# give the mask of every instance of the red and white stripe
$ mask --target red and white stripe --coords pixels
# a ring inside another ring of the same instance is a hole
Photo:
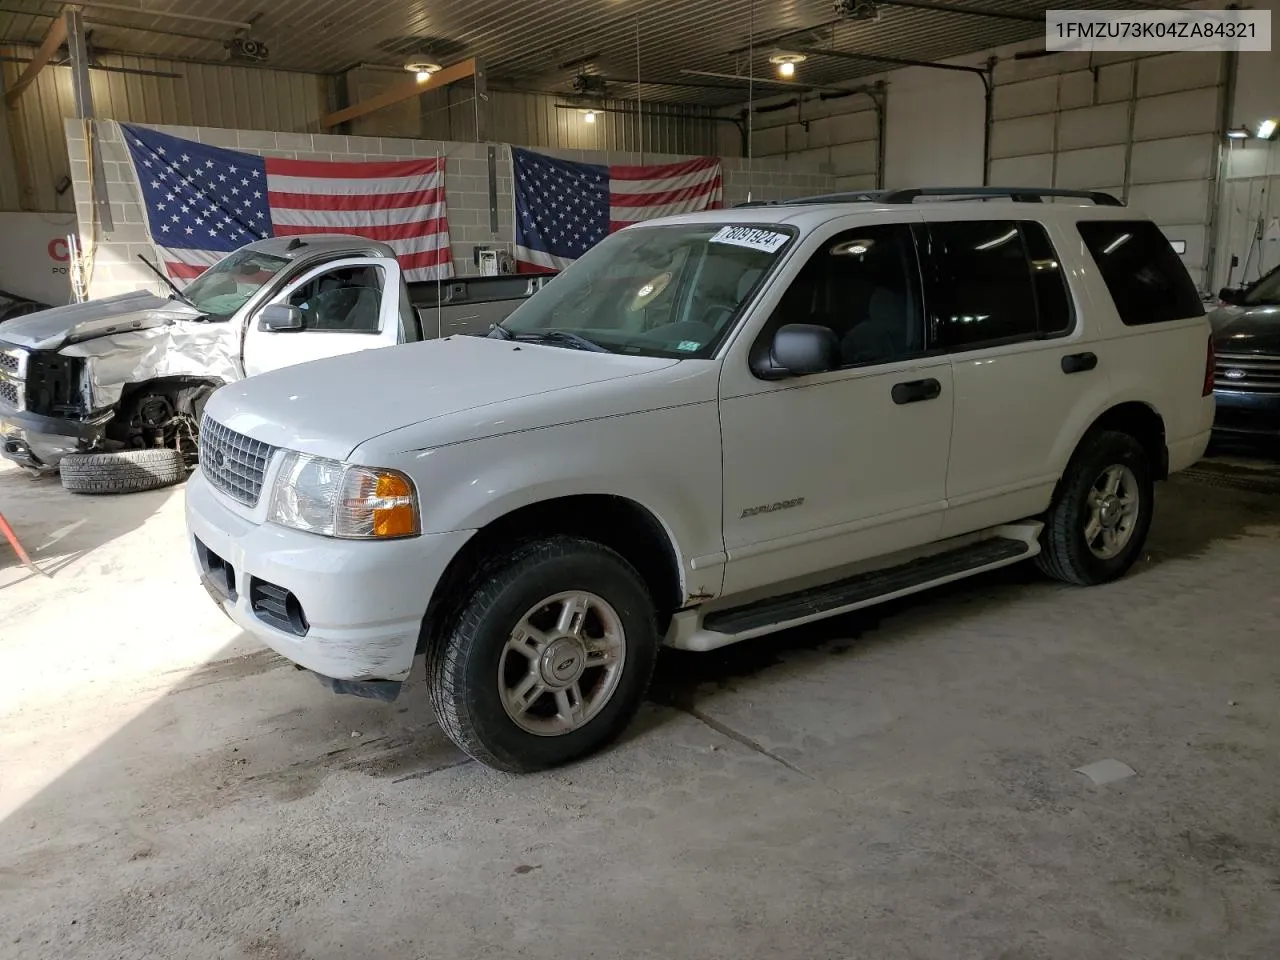
[[[325,233],[351,235],[387,243],[394,251],[407,281],[415,281],[454,276],[445,202],[445,158],[386,162],[306,161],[266,158],[268,197],[274,237]],[[224,252],[156,246],[169,276],[187,282],[226,256]]]
[[[610,170],[610,231],[614,232],[636,222],[683,213],[720,208],[723,200],[723,183],[720,160],[714,157],[702,157],[674,164],[635,166],[611,165]]]
[[[349,234],[387,243],[395,252],[407,280],[414,281],[453,276],[445,200],[445,158],[379,162],[342,162],[266,158],[269,203],[275,237],[320,233]]]

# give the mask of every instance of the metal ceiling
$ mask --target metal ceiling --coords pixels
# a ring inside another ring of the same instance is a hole
[[[90,48],[177,60],[214,62],[226,59],[225,42],[242,34],[269,45],[271,68],[328,74],[365,63],[399,67],[409,60],[434,59],[447,63],[466,54],[484,57],[491,83],[569,94],[576,73],[608,76],[608,96],[634,99],[639,75],[644,100],[723,106],[746,101],[746,82],[687,73],[693,71],[775,80],[767,56],[787,44],[929,61],[967,54],[1043,35],[1042,11],[1063,5],[1049,0],[851,0],[839,5],[830,0],[563,0],[539,4],[498,0],[202,0],[198,7],[187,0],[78,0],[91,27]],[[54,0],[0,0],[0,43],[37,44],[63,4]],[[796,85],[828,85],[885,71],[882,62],[812,57],[797,69]],[[1073,9],[1153,6],[1138,0],[1071,0]],[[837,18],[836,6],[875,8],[875,19]],[[754,98],[785,92],[777,83],[756,83]]]

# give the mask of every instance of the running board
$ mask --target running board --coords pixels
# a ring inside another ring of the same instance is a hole
[[[754,634],[782,628],[796,623],[833,615],[883,600],[915,592],[984,570],[1009,565],[1034,556],[1039,551],[1036,542],[998,536],[957,548],[793,593],[765,598],[745,605],[708,614],[702,621],[702,637],[689,639],[704,641],[690,645],[694,649],[709,649]],[[724,635],[718,643],[707,633]]]

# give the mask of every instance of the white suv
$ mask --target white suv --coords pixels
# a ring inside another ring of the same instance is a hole
[[[309,363],[222,387],[207,404],[199,471],[187,489],[187,516],[193,549],[208,591],[238,624],[339,691],[391,699],[423,652],[430,698],[444,731],[470,755],[503,770],[531,770],[569,761],[615,738],[640,705],[660,645],[703,651],[1034,557],[1047,574],[1082,585],[1119,578],[1140,554],[1153,514],[1152,482],[1201,458],[1213,419],[1211,334],[1192,280],[1157,226],[1102,194],[988,189],[896,192],[706,212],[633,226],[599,244],[485,337],[456,337]]]

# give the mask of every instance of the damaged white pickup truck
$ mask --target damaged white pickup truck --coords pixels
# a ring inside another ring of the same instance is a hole
[[[201,467],[186,490],[191,549],[208,592],[236,623],[337,690],[391,699],[422,652],[429,695],[443,730],[471,755],[505,770],[531,770],[574,759],[614,738],[639,708],[661,644],[703,651],[1032,558],[1051,576],[1082,585],[1121,577],[1140,553],[1154,512],[1153,482],[1198,460],[1206,446],[1214,413],[1211,333],[1191,278],[1158,227],[1103,194],[976,188],[950,192],[991,201],[914,203],[921,190],[708,212],[628,227],[598,244],[484,338],[456,337],[290,368],[220,389],[206,406]]]
[[[484,331],[540,285],[545,278],[505,276],[405,283],[391,247],[355,236],[319,235],[257,241],[228,255],[182,289],[172,284],[168,298],[144,291],[50,309],[6,322],[0,329],[0,453],[36,473],[60,471],[64,486],[76,492],[126,492],[180,481],[197,458],[199,426],[205,402],[218,386],[280,367],[438,336],[456,329]]]

